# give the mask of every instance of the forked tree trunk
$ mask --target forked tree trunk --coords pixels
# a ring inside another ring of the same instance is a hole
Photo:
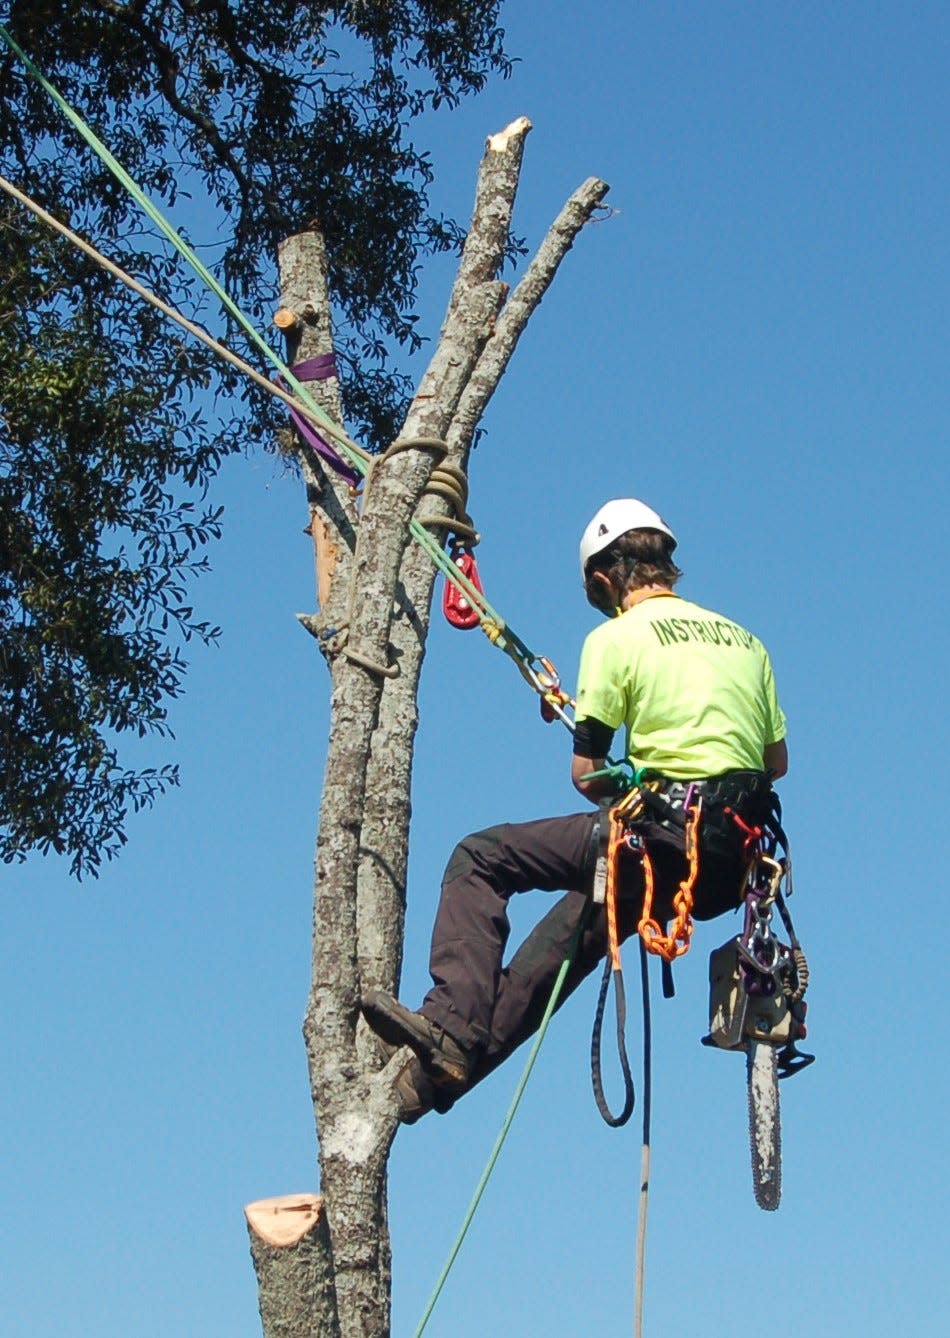
[[[408,445],[375,464],[358,514],[346,487],[301,447],[321,588],[321,612],[303,620],[317,638],[331,676],[331,722],[316,855],[312,983],[304,1030],[320,1149],[322,1211],[315,1210],[316,1195],[262,1201],[247,1210],[266,1338],[382,1338],[389,1334],[390,1256],[386,1190],[387,1157],[398,1125],[390,1079],[359,1016],[359,996],[370,987],[397,988],[402,953],[412,751],[417,719],[417,693],[436,571],[422,549],[408,542],[413,515],[429,523],[448,516],[452,508],[440,491],[425,492],[435,465],[445,462],[465,471],[475,428],[525,325],[578,232],[606,194],[606,183],[590,178],[569,200],[513,293],[499,280],[529,122],[523,117],[489,140],[479,174],[474,213],[435,353],[410,406],[399,439]],[[319,233],[306,233],[285,242],[281,257],[281,322],[289,333],[291,358],[302,359],[333,350],[323,247]],[[333,380],[314,383],[327,410],[339,418],[337,385]],[[297,1228],[273,1229],[297,1212]]]

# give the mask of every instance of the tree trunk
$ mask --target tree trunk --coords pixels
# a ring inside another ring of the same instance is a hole
[[[332,1275],[335,1310],[323,1309],[319,1332],[349,1338],[382,1338],[389,1333],[390,1260],[385,1171],[398,1120],[390,1076],[359,1014],[359,996],[370,987],[397,988],[402,954],[412,749],[417,721],[417,694],[436,573],[426,553],[408,540],[412,517],[445,527],[453,508],[440,489],[426,491],[434,465],[445,460],[464,472],[475,428],[523,329],[577,233],[607,192],[605,183],[590,179],[569,200],[513,294],[496,277],[502,266],[529,122],[523,117],[489,140],[479,175],[474,213],[436,351],[412,401],[396,447],[374,462],[358,520],[350,496],[318,459],[301,447],[321,588],[321,612],[302,620],[317,637],[331,673],[331,722],[316,855],[312,981],[304,1028],[319,1144],[326,1231],[309,1230],[283,1244],[255,1240],[258,1219],[249,1216],[266,1338],[302,1338],[315,1332],[312,1311]],[[322,241],[316,233],[288,240],[282,254],[282,319],[300,358],[332,351]],[[325,407],[339,416],[331,385],[322,381]],[[327,557],[328,539],[336,550],[334,566]]]

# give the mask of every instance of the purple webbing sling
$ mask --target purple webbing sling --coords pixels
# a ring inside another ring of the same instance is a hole
[[[305,418],[295,409],[291,407],[290,412],[293,423],[304,442],[328,464],[351,486],[357,487],[361,480],[361,475],[343,459],[336,449],[322,436],[310,421]],[[330,353],[306,360],[293,366],[292,371],[298,381],[304,382],[326,379],[337,374],[334,354]]]

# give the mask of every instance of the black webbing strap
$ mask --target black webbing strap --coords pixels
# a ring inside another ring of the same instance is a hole
[[[598,1109],[605,1122],[612,1128],[622,1127],[631,1117],[635,1104],[635,1091],[625,1045],[626,1002],[622,971],[613,971],[609,955],[605,963],[594,1023],[591,1045],[591,1072],[594,1095]],[[601,1045],[603,1022],[610,979],[613,974],[615,981],[616,1026],[618,1053],[624,1084],[624,1104],[619,1114],[615,1115],[611,1112],[604,1093],[602,1078],[601,1057]]]

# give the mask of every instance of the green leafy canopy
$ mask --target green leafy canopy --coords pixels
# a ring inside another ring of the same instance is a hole
[[[94,872],[122,846],[127,811],[147,805],[178,776],[174,767],[125,769],[116,750],[120,733],[167,734],[167,704],[182,691],[184,643],[218,636],[188,604],[189,578],[206,565],[205,546],[221,532],[211,484],[222,459],[275,428],[274,410],[206,350],[183,343],[182,333],[10,203],[0,208],[0,857],[9,862],[35,849],[65,853],[75,873]],[[394,349],[419,345],[411,308],[421,259],[459,244],[460,228],[429,210],[430,163],[409,137],[412,117],[481,89],[490,73],[510,70],[497,20],[500,2],[368,0],[323,4],[277,0],[23,0],[12,5],[7,27],[153,198],[196,218],[189,196],[208,201],[220,223],[213,267],[259,327],[272,307],[277,244],[318,218],[326,237],[348,421],[370,446],[392,439],[408,388],[391,366]],[[195,280],[156,244],[125,194],[8,51],[0,57],[0,171],[191,315],[211,322]],[[214,418],[201,411],[211,392],[217,396]]]

